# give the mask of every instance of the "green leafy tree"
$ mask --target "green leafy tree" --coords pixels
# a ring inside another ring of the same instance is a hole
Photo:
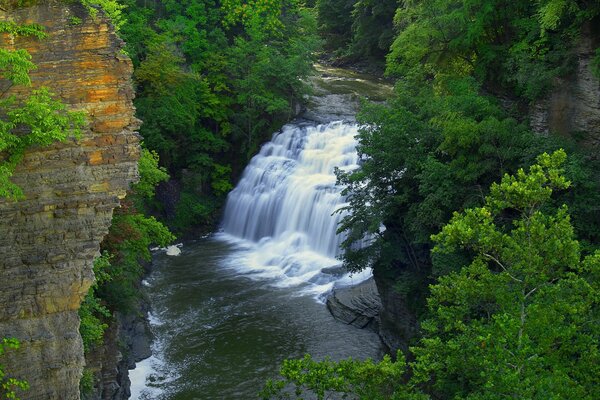
[[[80,324],[79,330],[83,341],[84,349],[86,353],[95,346],[100,345],[103,341],[104,332],[108,327],[106,321],[110,319],[112,314],[108,308],[103,304],[101,299],[96,294],[98,287],[111,280],[112,278],[108,272],[110,265],[110,260],[111,256],[106,252],[94,260],[94,264],[93,269],[95,277],[95,281],[81,305],[79,310]]]
[[[167,181],[169,179],[169,175],[165,168],[159,166],[159,157],[156,151],[152,151],[142,147],[141,155],[138,164],[140,179],[137,183],[132,186],[132,190],[135,195],[146,199],[150,199],[154,198],[156,186],[161,182]]]
[[[388,73],[403,76],[416,66],[423,67],[431,73],[449,73],[463,76],[472,75],[495,92],[510,91],[527,99],[534,99],[544,94],[551,86],[553,78],[565,75],[572,70],[573,61],[570,49],[579,38],[582,24],[590,21],[600,13],[600,6],[595,2],[578,2],[567,0],[519,1],[495,0],[478,1],[462,0],[423,0],[411,2],[406,2],[396,11],[395,22],[398,32],[388,57]]]
[[[357,0],[317,0],[316,7],[318,18],[319,30],[321,34],[325,38],[326,48],[333,51],[347,48],[352,38],[352,12]]]
[[[349,173],[339,173],[338,177],[349,200],[348,215],[343,218],[339,230],[347,233],[344,260],[351,270],[360,270],[375,263],[398,269],[408,269],[416,273],[430,274],[430,235],[438,231],[450,218],[453,211],[479,203],[488,185],[503,174],[532,159],[541,142],[527,128],[501,109],[493,98],[479,95],[479,84],[470,78],[440,77],[434,86],[430,86],[422,76],[417,75],[397,83],[397,96],[387,105],[365,105],[358,119],[366,124],[359,132],[357,150],[363,161],[360,169]],[[364,241],[367,236],[371,238],[367,246],[357,247],[355,243]]]
[[[374,61],[384,60],[394,39],[394,34],[393,17],[400,1],[396,0],[360,0],[355,3],[352,13],[352,25],[353,37],[350,47],[350,53],[358,57],[366,57]]]
[[[309,398],[316,398],[320,400],[338,397],[365,400],[421,400],[429,397],[411,392],[410,388],[399,383],[406,380],[406,372],[407,366],[403,354],[398,352],[397,361],[392,361],[389,355],[384,356],[383,361],[375,362],[369,359],[365,361],[349,359],[334,362],[328,359],[321,361],[316,361],[309,355],[297,360],[291,359],[285,360],[279,372],[284,379],[275,381],[269,379],[260,394],[262,399],[272,399]]]
[[[0,363],[0,394],[3,399],[11,399],[18,400],[16,391],[20,390],[23,391],[29,389],[29,385],[26,381],[15,378],[9,376],[4,366]],[[0,341],[0,359],[7,351],[19,349],[20,345],[19,341],[13,338],[2,338]]]
[[[472,261],[460,270],[443,277],[431,289],[431,295],[428,301],[431,317],[422,324],[426,335],[415,349],[414,380],[429,386],[434,395],[455,398],[490,399],[502,398],[561,399],[593,399],[600,395],[597,379],[600,369],[598,311],[600,264],[600,251],[583,258],[566,207],[548,208],[553,191],[570,187],[562,168],[566,155],[562,150],[551,155],[543,154],[527,173],[520,169],[515,176],[506,175],[499,184],[494,184],[483,206],[456,213],[449,224],[434,238],[436,245],[434,252],[468,252]]]
[[[89,12],[94,18],[97,16],[98,10],[102,10],[110,19],[114,25],[117,30],[119,30],[125,22],[123,12],[125,6],[116,0],[81,0],[81,3],[86,7]]]

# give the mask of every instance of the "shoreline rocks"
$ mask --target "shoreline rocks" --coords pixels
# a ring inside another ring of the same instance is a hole
[[[349,325],[352,325],[360,329],[369,329],[379,334],[379,315],[382,306],[378,291],[373,278],[370,278],[354,286],[338,288],[333,291],[326,301],[327,308],[336,319]]]

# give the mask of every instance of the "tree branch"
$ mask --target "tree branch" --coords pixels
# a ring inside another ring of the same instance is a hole
[[[510,274],[510,273],[504,265],[497,259],[491,255],[487,254],[488,253],[483,253],[484,256],[492,260],[497,264],[507,273],[510,278],[517,282],[522,283],[524,282],[522,280],[517,278]]]

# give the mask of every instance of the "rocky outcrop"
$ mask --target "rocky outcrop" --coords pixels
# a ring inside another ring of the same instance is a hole
[[[407,353],[409,344],[416,336],[418,332],[418,325],[415,313],[409,306],[410,301],[405,294],[400,293],[395,287],[396,280],[376,271],[374,277],[354,286],[336,289],[327,297],[326,304],[328,309],[337,320],[361,329],[369,329],[377,333],[391,354],[395,354],[399,349]]]
[[[77,310],[93,279],[92,262],[99,249],[99,243],[108,231],[113,211],[131,183],[137,179],[137,160],[139,156],[138,121],[134,118],[133,92],[130,80],[132,69],[131,61],[122,53],[123,43],[116,35],[112,26],[100,15],[93,20],[83,7],[74,2],[53,0],[0,13],[0,20],[13,20],[20,23],[36,23],[45,27],[49,37],[42,39],[0,37],[0,47],[27,48],[39,68],[31,73],[33,87],[47,86],[73,110],[85,110],[89,117],[89,128],[80,139],[28,151],[14,174],[14,182],[24,189],[26,198],[18,202],[0,200],[0,337],[17,337],[22,343],[21,349],[11,353],[3,362],[12,375],[27,380],[32,388],[20,396],[25,399],[79,399],[79,382],[84,362]]]
[[[594,21],[586,24],[582,27],[582,35],[575,50],[577,59],[576,69],[570,77],[558,80],[555,84],[555,88],[548,97],[535,104],[530,113],[531,126],[537,132],[543,134],[553,133],[570,136],[583,134],[582,140],[585,145],[597,148],[600,146],[600,80],[593,75],[591,65],[596,49],[600,47],[600,21]]]
[[[93,375],[93,387],[89,391],[82,393],[82,400],[122,400],[129,399],[131,394],[130,387],[129,370],[135,368],[136,363],[151,356],[151,336],[149,324],[146,318],[149,306],[144,299],[137,307],[139,312],[126,315],[117,314],[105,333],[103,345],[92,350],[86,356],[86,367]]]
[[[381,308],[381,301],[374,280],[371,278],[357,285],[335,289],[327,299],[326,304],[328,309],[335,318],[347,324],[362,329],[370,329],[376,332],[379,330],[379,315]]]
[[[416,337],[419,329],[415,312],[409,307],[410,301],[406,294],[401,293],[395,288],[398,277],[386,276],[385,270],[383,273],[376,269],[374,272],[374,279],[380,295],[382,306],[379,316],[379,335],[381,339],[390,350],[391,354],[395,354],[399,349],[406,353],[410,342]]]

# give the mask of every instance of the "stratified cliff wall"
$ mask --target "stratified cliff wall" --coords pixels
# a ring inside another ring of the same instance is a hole
[[[39,68],[32,73],[33,87],[47,86],[72,109],[87,111],[90,123],[89,128],[80,139],[28,151],[14,176],[14,182],[24,188],[26,199],[14,203],[0,198],[0,337],[15,337],[21,341],[21,349],[11,353],[4,363],[11,375],[27,380],[32,388],[20,396],[25,399],[79,399],[79,382],[84,362],[77,310],[93,279],[92,262],[99,249],[99,243],[108,231],[113,211],[131,183],[137,179],[137,160],[139,156],[139,139],[135,131],[139,125],[134,116],[131,62],[122,52],[123,43],[116,35],[112,26],[100,14],[93,20],[79,3],[53,0],[0,13],[0,20],[13,20],[20,23],[36,23],[45,27],[49,37],[41,40],[24,38],[0,37],[0,46],[7,48],[27,48]]]
[[[591,66],[596,49],[600,47],[600,17],[582,26],[582,34],[577,46],[574,50],[577,60],[575,73],[568,77],[557,81],[549,96],[534,105],[530,117],[532,127],[536,132],[544,134],[552,133],[569,136],[578,135],[583,144],[595,148],[600,148],[600,80],[593,74]]]

